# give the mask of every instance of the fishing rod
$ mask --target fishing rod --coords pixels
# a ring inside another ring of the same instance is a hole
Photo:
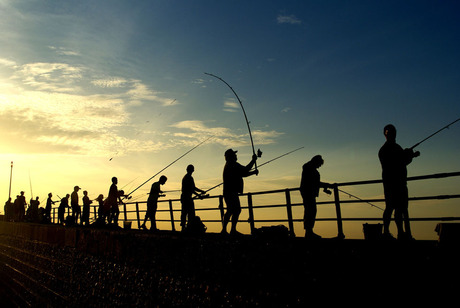
[[[234,89],[224,80],[222,78],[210,73],[205,73],[205,74],[213,77],[218,79],[224,83],[233,93],[237,99],[242,109],[243,113],[247,126],[251,143],[253,155],[256,155],[252,134],[248,119],[244,108],[242,102]],[[257,151],[257,157],[261,157],[262,156],[262,152],[259,148]],[[257,169],[257,162],[254,163],[255,169],[256,171]]]
[[[358,197],[347,192],[340,189],[337,190],[339,191],[346,194],[351,197],[355,198],[363,202],[367,203],[373,207],[380,209],[380,210],[384,211],[383,209],[373,204]]]
[[[128,197],[137,190],[148,182],[160,173],[162,172],[179,160],[198,147],[213,137],[215,136],[210,136],[205,140],[201,142],[195,146],[179,157],[161,170],[155,174],[128,194],[123,197],[127,198]]]
[[[301,147],[296,149],[281,155],[261,164],[258,166],[259,168],[267,164],[276,160],[292,153],[299,150],[304,148],[305,147]],[[222,185],[223,183],[223,182],[210,188],[204,192],[204,194]]]
[[[412,150],[419,145],[425,141],[429,139],[443,130],[448,128],[452,125],[458,121],[460,121],[460,118],[457,119],[449,124],[443,127],[437,131],[427,137],[416,144],[410,148]]]

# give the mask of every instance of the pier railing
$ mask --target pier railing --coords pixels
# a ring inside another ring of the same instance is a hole
[[[267,223],[274,223],[286,225],[289,230],[291,236],[295,236],[294,227],[294,222],[303,222],[303,217],[294,217],[293,212],[293,208],[298,207],[303,207],[303,202],[293,202],[292,193],[299,191],[299,188],[288,188],[284,189],[244,193],[240,195],[243,205],[241,210],[247,210],[248,214],[248,221],[251,234],[255,234],[256,224]],[[382,180],[369,180],[363,181],[337,183],[333,190],[333,201],[324,201],[316,203],[319,205],[330,204],[335,206],[335,211],[336,217],[328,218],[318,218],[317,221],[336,221],[337,225],[337,238],[344,238],[343,221],[373,221],[377,220],[381,221],[381,217],[347,218],[342,218],[342,205],[353,203],[366,203],[374,206],[375,202],[384,204],[385,199],[363,199],[349,194],[342,190],[343,187],[358,186],[382,183]],[[211,217],[211,218],[202,219],[204,223],[221,223],[225,210],[223,195],[216,195],[201,199],[195,199],[195,204],[197,215]],[[171,226],[171,231],[176,231],[176,224],[180,223],[180,217],[181,207],[180,198],[175,199],[163,200],[158,200],[157,222],[169,222]],[[119,220],[126,222],[137,223],[137,227],[141,227],[146,209],[140,210],[141,206],[145,207],[146,201],[140,202],[128,202],[120,206],[120,216]],[[286,218],[267,219],[255,217],[255,210],[269,209],[284,208],[286,216]],[[460,172],[453,172],[449,173],[442,173],[420,176],[408,177],[408,181],[418,181],[432,179],[440,179],[460,176]],[[410,197],[408,201],[420,201],[453,199],[460,198],[460,194],[450,194],[448,195],[434,195],[428,196]],[[259,205],[254,203],[254,196],[264,196],[275,195],[273,199],[282,200],[275,204],[269,204]],[[455,221],[460,220],[460,217],[450,216],[448,217],[435,217],[411,218],[410,221]],[[200,204],[204,200],[215,200],[215,207],[201,207]],[[355,197],[344,200],[340,200],[340,193]],[[92,213],[94,220],[97,216],[97,206],[92,206]],[[52,218],[53,222],[57,222],[57,209],[55,207]],[[169,218],[158,218],[159,214],[169,212]],[[214,214],[204,215],[199,213],[211,212]]]

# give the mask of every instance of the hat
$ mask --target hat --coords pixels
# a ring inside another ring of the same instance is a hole
[[[238,151],[235,151],[231,149],[230,149],[226,150],[226,151],[224,155],[225,157],[236,154]]]
[[[80,187],[79,186],[75,186],[74,189],[80,189]]]

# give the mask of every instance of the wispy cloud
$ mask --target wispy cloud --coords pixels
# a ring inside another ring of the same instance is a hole
[[[55,51],[58,55],[71,56],[79,56],[80,54],[81,53],[72,50],[66,49],[68,48],[61,47],[49,46],[50,49]]]
[[[300,24],[303,22],[294,15],[278,15],[277,18],[277,23],[280,24]]]
[[[238,111],[239,106],[237,102],[229,100],[228,100],[224,102],[224,109],[222,110],[229,112],[234,112]]]
[[[170,126],[181,130],[174,135],[186,138],[193,139],[195,142],[202,139],[206,136],[213,136],[212,142],[227,146],[246,146],[250,144],[249,137],[247,132],[241,133],[236,132],[228,128],[222,127],[213,127],[207,126],[204,122],[196,120],[187,120],[185,121],[178,122]],[[283,134],[275,131],[266,131],[256,130],[252,132],[254,140],[257,144],[271,144],[275,142],[276,139]]]
[[[103,79],[99,79],[91,81],[92,84],[99,87],[104,88],[119,88],[125,86],[127,82],[127,80],[123,78],[113,77],[111,78]]]

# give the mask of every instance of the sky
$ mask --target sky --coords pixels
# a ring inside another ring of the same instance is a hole
[[[49,192],[57,199],[72,191],[75,184],[86,190],[91,198],[107,194],[113,175],[119,179],[118,188],[132,193],[133,199],[144,201],[155,178],[141,185],[181,156],[187,154],[165,169],[167,198],[177,198],[186,166],[193,163],[196,186],[205,190],[221,183],[225,149],[237,149],[240,164],[248,163],[253,152],[242,108],[232,91],[221,81],[204,73],[220,76],[233,88],[242,102],[251,128],[255,150],[262,149],[260,164],[298,148],[304,148],[261,167],[259,175],[245,179],[245,193],[299,187],[302,165],[319,153],[326,161],[319,170],[323,181],[337,183],[381,179],[381,169],[377,154],[384,141],[383,127],[390,122],[398,129],[397,142],[404,147],[410,147],[460,117],[460,22],[458,15],[460,4],[456,1],[221,1],[200,0],[118,1],[68,1],[0,0],[0,172],[0,196],[7,201],[10,187],[13,199],[22,190],[44,202]],[[410,176],[460,171],[460,121],[416,147],[422,154],[407,168]],[[411,217],[460,217],[459,199],[438,201],[411,202]],[[410,196],[458,194],[460,182],[458,178],[409,183]],[[382,211],[367,204],[343,204],[342,217],[381,217]],[[360,198],[383,198],[381,184],[343,187],[348,192]],[[414,238],[436,239],[435,223],[413,222]],[[333,237],[338,230],[334,223],[317,221],[316,231],[326,237]],[[344,224],[346,237],[362,237],[362,221]],[[286,217],[284,209],[257,210],[257,217]],[[318,218],[335,218],[334,206],[319,206]],[[247,233],[247,213],[243,212],[239,226]],[[303,218],[302,206],[295,208],[294,218]],[[284,196],[274,196],[263,202],[273,203]],[[332,197],[322,194],[318,201],[332,201]],[[217,196],[223,191],[218,187],[209,193]],[[218,224],[209,226],[209,231],[220,231]],[[296,234],[302,235],[301,224],[296,224]],[[293,192],[293,202],[302,202]],[[206,140],[191,152],[186,152]]]

